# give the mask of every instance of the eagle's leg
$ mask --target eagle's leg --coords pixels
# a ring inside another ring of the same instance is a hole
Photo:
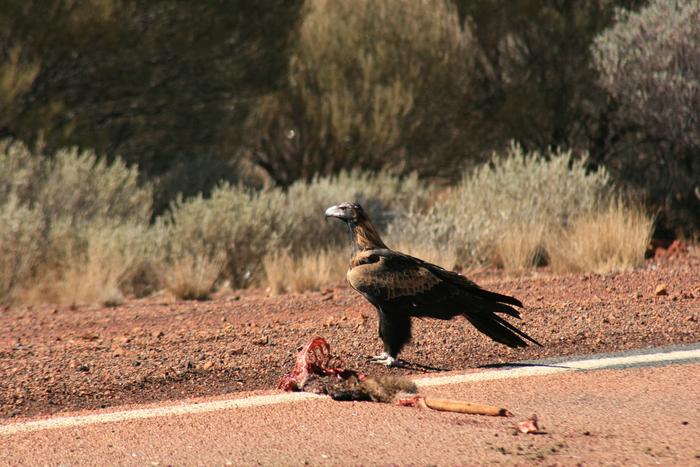
[[[383,351],[381,354],[370,357],[370,361],[374,363],[380,363],[384,362],[389,358],[389,354],[387,351]],[[382,318],[381,320],[382,313],[378,307],[377,309],[377,313],[379,325],[378,329],[378,333],[379,337],[382,341],[384,340],[382,332]]]
[[[384,345],[384,353],[372,358],[372,362],[392,367],[402,366],[403,362],[398,359],[398,355],[402,348],[411,340],[411,323],[410,316],[400,314],[386,313],[380,310],[378,313],[379,319],[379,335]]]

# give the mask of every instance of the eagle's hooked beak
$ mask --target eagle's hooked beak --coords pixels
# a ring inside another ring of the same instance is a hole
[[[325,217],[335,217],[340,219],[344,219],[344,213],[339,206],[335,205],[330,207],[325,211]]]

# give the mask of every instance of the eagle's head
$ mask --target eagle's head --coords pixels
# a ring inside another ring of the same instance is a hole
[[[333,217],[344,221],[350,229],[353,243],[353,249],[355,252],[380,248],[387,248],[381,239],[378,233],[370,221],[367,215],[361,206],[356,203],[343,202],[337,205],[329,207],[325,212],[325,217]]]
[[[359,204],[355,203],[344,202],[330,207],[325,212],[325,216],[337,218],[351,224],[359,224],[368,219],[362,207]]]

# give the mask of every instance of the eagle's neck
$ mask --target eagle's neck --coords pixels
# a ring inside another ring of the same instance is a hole
[[[349,223],[353,246],[353,254],[363,251],[377,249],[386,249],[387,247],[381,239],[378,233],[370,221],[365,219],[357,223]]]

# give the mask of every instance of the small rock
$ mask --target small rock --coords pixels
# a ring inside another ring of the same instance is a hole
[[[258,339],[253,342],[254,344],[263,346],[268,344],[269,342],[270,341],[268,336],[264,336]]]
[[[668,288],[667,284],[660,284],[656,287],[655,291],[655,295],[658,296],[663,296],[668,295]]]
[[[161,330],[157,331],[153,331],[151,334],[152,337],[155,338],[160,338],[164,336],[164,332]]]
[[[203,364],[202,369],[206,371],[212,368],[214,364],[210,359]]]
[[[90,370],[88,366],[84,364],[80,364],[76,369],[77,371],[82,372],[89,372],[89,370]]]

